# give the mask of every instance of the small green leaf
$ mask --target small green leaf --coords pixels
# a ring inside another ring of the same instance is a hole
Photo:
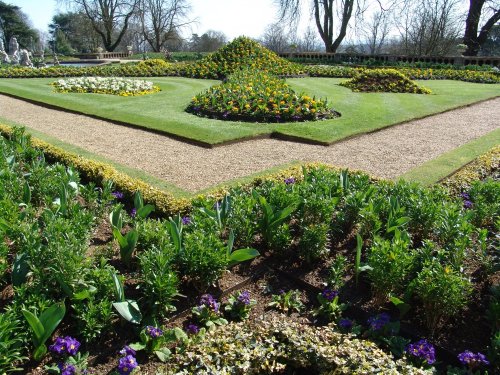
[[[146,349],[146,345],[141,343],[133,343],[129,345],[130,348],[136,351],[140,351]]]
[[[25,318],[30,326],[35,336],[33,341],[36,347],[37,346],[41,343],[41,340],[45,332],[45,330],[42,324],[38,318],[31,312],[27,310],[23,309],[22,313]]]
[[[31,189],[27,181],[25,181],[23,188],[23,203],[28,204],[30,203],[31,199]]]
[[[134,195],[134,207],[138,210],[142,208],[143,208],[144,205],[142,196],[140,192],[141,191],[136,191],[136,193]]]
[[[171,351],[167,348],[163,348],[159,350],[157,350],[154,352],[158,358],[161,362],[165,362],[169,359],[171,355]]]
[[[45,355],[47,352],[47,348],[45,344],[42,344],[36,348],[34,354],[33,352],[33,357],[36,361],[40,361]]]
[[[43,326],[45,331],[42,340],[43,344],[52,334],[63,319],[65,315],[66,311],[64,302],[60,302],[54,304],[47,309],[43,311],[39,318],[41,323]]]
[[[12,273],[11,277],[13,286],[19,286],[25,282],[30,269],[28,259],[29,261],[29,257],[27,253],[17,253],[12,269]]]
[[[144,206],[139,209],[137,209],[137,211],[136,215],[141,218],[144,219],[146,219],[154,210],[155,209],[153,205],[152,205],[149,204]]]

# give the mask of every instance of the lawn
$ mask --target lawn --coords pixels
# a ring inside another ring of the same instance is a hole
[[[199,117],[183,112],[193,96],[219,82],[211,80],[201,80],[173,77],[149,78],[163,90],[157,94],[135,97],[123,97],[93,94],[55,94],[49,84],[55,79],[0,79],[0,92],[107,119],[150,129],[207,145],[214,145],[235,140],[270,134],[298,138],[308,141],[327,144],[355,135],[376,130],[409,120],[426,116],[500,95],[500,86],[452,81],[424,81],[418,82],[434,91],[432,95],[377,93],[354,93],[348,89],[337,85],[343,79],[317,78],[304,78],[287,80],[295,90],[319,97],[328,98],[331,105],[342,114],[342,118],[315,122],[270,124],[261,124],[213,120]]]

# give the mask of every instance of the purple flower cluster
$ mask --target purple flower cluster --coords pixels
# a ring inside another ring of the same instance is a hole
[[[61,373],[61,375],[74,375],[76,372],[76,368],[72,364],[64,363],[60,363],[57,365]]]
[[[334,300],[338,295],[338,291],[332,290],[328,288],[327,288],[323,290],[321,294],[323,298],[330,302]]]
[[[340,327],[348,330],[352,328],[354,323],[352,320],[343,318],[339,320],[339,323],[338,323]]]
[[[474,369],[483,365],[489,365],[489,362],[484,354],[477,352],[479,353],[474,353],[470,351],[466,350],[458,355],[458,358],[461,363],[471,369]]]
[[[138,365],[136,358],[132,355],[127,355],[124,357],[119,359],[118,370],[119,374],[122,375],[127,375],[131,373]]]
[[[146,332],[152,339],[157,338],[163,335],[163,331],[159,328],[152,326],[147,326],[146,328]]]
[[[122,192],[118,191],[115,191],[111,193],[116,199],[122,199],[124,198],[124,194]]]
[[[367,322],[369,326],[370,329],[376,331],[381,329],[390,322],[390,316],[386,313],[382,313],[372,317],[370,317]]]
[[[210,310],[217,313],[219,310],[219,304],[215,298],[210,294],[203,294],[200,299],[200,303],[199,307],[202,308],[202,307],[206,307]]]
[[[250,295],[249,291],[244,291],[240,293],[237,299],[239,303],[246,306],[250,305],[251,301],[250,299]]]
[[[192,223],[190,222],[192,222],[190,217],[189,216],[186,216],[182,217],[182,224],[184,225],[188,225]]]
[[[135,208],[134,208],[130,211],[130,215],[133,219],[135,217],[137,213],[137,209]]]
[[[134,356],[136,355],[136,351],[135,350],[131,348],[127,345],[119,352],[121,355],[125,356],[129,355]]]
[[[59,337],[55,340],[54,344],[49,346],[49,350],[54,353],[60,355],[65,355],[67,354],[72,356],[77,354],[80,344],[76,339],[69,336],[64,337]]]
[[[290,178],[286,178],[284,181],[285,184],[288,185],[294,184],[296,181],[297,180],[293,177],[288,177]]]
[[[185,326],[185,330],[188,334],[193,335],[195,335],[199,333],[200,329],[197,325],[193,323],[190,323]]]
[[[466,209],[472,209],[473,207],[473,203],[470,199],[470,195],[469,194],[464,192],[459,195],[462,197],[463,201],[463,207]]]
[[[435,350],[434,346],[424,339],[423,339],[415,343],[409,344],[406,349],[406,352],[415,357],[419,359],[424,360],[427,364],[432,365],[435,361]]]

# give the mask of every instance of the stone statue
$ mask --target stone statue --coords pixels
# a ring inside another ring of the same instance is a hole
[[[19,54],[19,63],[21,66],[32,67],[33,67],[33,64],[30,58],[30,55],[27,49],[22,49]]]
[[[13,37],[10,39],[9,46],[9,51],[12,65],[13,64],[18,64],[19,62],[19,45],[17,41],[17,38]]]
[[[10,59],[8,55],[4,50],[0,50],[0,63],[5,64],[10,64]]]

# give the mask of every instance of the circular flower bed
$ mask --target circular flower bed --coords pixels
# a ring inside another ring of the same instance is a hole
[[[340,83],[340,85],[351,89],[356,92],[381,92],[404,93],[429,94],[432,92],[428,89],[420,86],[398,71],[394,69],[374,69],[372,70],[365,70],[361,72],[353,78],[347,81]]]
[[[149,81],[128,79],[113,77],[80,77],[76,78],[60,79],[52,83],[56,92],[65,93],[90,93],[107,94],[123,96],[136,96],[159,92],[160,88]]]
[[[274,74],[284,76],[292,76],[304,73],[303,67],[279,57],[277,54],[265,48],[258,43],[247,37],[239,37],[232,42],[221,48],[214,53],[209,55],[200,61],[186,66],[185,72],[186,76],[198,78],[208,78],[221,79],[244,67],[248,67],[265,71]]]
[[[283,80],[273,75],[254,69],[239,70],[229,77],[227,81],[219,85],[213,86],[206,91],[194,97],[186,110],[191,113],[201,116],[225,120],[256,122],[291,122],[326,119],[338,117],[339,113],[328,107],[326,100],[318,99],[302,94],[298,94]]]

